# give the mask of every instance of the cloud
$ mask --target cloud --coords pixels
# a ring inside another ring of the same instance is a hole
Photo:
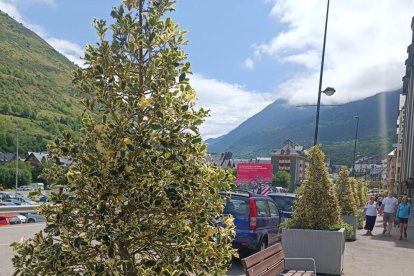
[[[235,128],[244,121],[260,111],[266,106],[275,100],[273,94],[265,93],[258,93],[254,91],[249,91],[240,85],[227,83],[219,80],[206,78],[198,74],[194,74],[191,78],[191,84],[197,93],[197,105],[210,110],[210,117],[207,117],[200,130],[204,139],[215,137],[228,133],[228,131]]]
[[[249,70],[253,70],[254,68],[254,63],[253,59],[249,58],[246,58],[243,64],[244,68],[248,69]]]
[[[82,57],[84,53],[84,49],[79,46],[78,44],[71,42],[67,40],[49,37],[45,39],[50,45],[58,51],[65,55],[68,59],[72,61],[76,64],[80,66],[84,65],[84,61],[80,58]]]
[[[23,21],[21,16],[19,12],[15,6],[7,1],[3,0],[0,0],[0,10],[6,13],[11,17],[20,22],[22,22]]]
[[[83,66],[84,62],[81,58],[83,56],[84,52],[83,48],[75,43],[70,41],[49,36],[47,32],[40,26],[29,22],[23,18],[17,8],[23,4],[40,4],[55,5],[55,0],[0,0],[0,10],[6,13],[17,21],[23,24],[27,28],[31,30],[41,37],[47,42],[54,48],[61,53],[71,61],[79,66]]]
[[[400,0],[349,0],[345,1],[330,1],[330,5],[322,89],[328,86],[336,87],[337,93],[332,97],[323,97],[323,101],[327,103],[342,103],[367,97],[379,92],[394,90],[402,87],[401,79],[405,72],[404,62],[407,57],[407,47],[411,42],[412,32],[410,27],[414,8],[414,1]],[[281,64],[292,64],[299,65],[301,69],[277,87],[277,94],[282,95],[293,104],[315,103],[317,96],[327,1],[313,0],[274,0],[270,15],[276,20],[286,26],[285,30],[277,34],[266,43],[255,45],[252,56],[257,66],[263,57],[271,57]]]

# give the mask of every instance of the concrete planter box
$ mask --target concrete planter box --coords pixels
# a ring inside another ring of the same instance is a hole
[[[356,234],[358,226],[358,218],[357,216],[341,215],[342,219],[345,223],[350,224],[353,228],[353,235],[348,239],[346,240],[356,240]]]
[[[287,258],[315,258],[316,266],[317,273],[320,273],[336,275],[341,275],[343,267],[345,244],[345,229],[343,228],[337,231],[312,230],[306,229],[282,229],[282,245]],[[300,261],[300,266],[298,261],[293,262],[292,260],[287,262],[287,268],[296,269],[308,269],[308,266],[304,267],[306,263],[304,260]]]

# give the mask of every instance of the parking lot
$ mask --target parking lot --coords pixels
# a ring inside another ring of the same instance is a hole
[[[28,238],[33,236],[33,235],[41,230],[45,227],[45,223],[33,223],[31,224],[22,224],[18,225],[4,226],[0,227],[0,276],[9,276],[13,274],[12,259],[14,255],[13,251],[9,244],[19,240],[24,237]]]

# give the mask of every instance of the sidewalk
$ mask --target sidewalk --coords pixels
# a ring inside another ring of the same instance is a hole
[[[409,227],[407,231],[408,238],[403,240],[399,240],[399,228],[392,227],[391,236],[387,235],[382,235],[383,225],[382,227],[383,220],[382,216],[378,216],[375,227],[373,231],[373,236],[365,236],[366,231],[362,229],[357,231],[357,240],[352,242],[346,242],[345,251],[343,275],[355,276],[364,275],[387,276],[414,275],[414,216],[409,222]]]

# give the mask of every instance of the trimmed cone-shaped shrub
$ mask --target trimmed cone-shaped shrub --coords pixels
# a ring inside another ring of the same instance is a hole
[[[352,192],[352,196],[353,194],[355,204],[358,205],[360,204],[360,200],[358,190],[359,192],[358,181],[356,178],[352,177],[350,177],[349,180],[350,186],[351,184]],[[359,207],[361,206],[356,206]]]
[[[348,215],[352,216],[356,214],[357,207],[354,196],[353,189],[351,185],[349,172],[348,167],[342,166],[337,179],[335,187],[341,211],[341,215]]]
[[[226,228],[217,228],[215,219],[222,213],[224,200],[218,192],[232,188],[233,177],[230,172],[206,164],[206,145],[199,134],[199,127],[208,113],[203,109],[195,107],[196,94],[190,85],[189,76],[191,70],[181,46],[186,43],[183,33],[167,14],[173,10],[173,1],[124,0],[122,5],[112,11],[113,23],[108,26],[105,20],[96,20],[95,24],[100,42],[96,46],[88,45],[85,55],[86,68],[79,68],[75,73],[75,83],[83,93],[85,107],[82,134],[79,140],[64,134],[51,148],[55,156],[65,156],[74,162],[64,176],[68,190],[77,197],[72,202],[56,194],[51,198],[62,203],[45,205],[40,209],[47,219],[46,228],[28,241],[14,244],[17,255],[12,259],[18,275],[224,275],[231,262],[233,251],[231,244],[235,229],[230,217],[222,218]]]
[[[358,188],[359,203],[359,207],[363,207],[366,203],[368,200],[368,191],[366,183],[364,181],[358,180]]]
[[[333,185],[330,180],[327,168],[324,162],[324,155],[319,144],[310,148],[307,156],[309,164],[306,173],[305,178],[300,187],[295,201],[292,225],[298,228],[320,230],[327,230],[330,226],[341,223],[340,214],[340,209],[335,191]]]

